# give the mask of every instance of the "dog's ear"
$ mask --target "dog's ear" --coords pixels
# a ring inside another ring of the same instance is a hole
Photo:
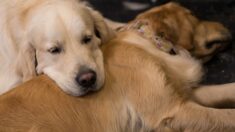
[[[105,21],[104,17],[98,12],[90,8],[88,8],[91,13],[92,16],[94,21],[94,25],[96,36],[100,38],[101,40],[102,45],[103,43],[107,43],[110,40],[115,36],[115,31],[110,27],[108,25]]]
[[[229,30],[221,24],[217,22],[203,21],[201,21],[196,28],[194,37],[195,53],[194,51],[195,56],[205,56],[212,55],[221,50],[222,50],[231,42],[232,38],[231,36],[232,36]]]
[[[36,58],[36,54],[35,50],[32,45],[28,44],[25,44],[18,48],[20,48],[18,56],[16,65],[17,69],[17,70],[22,77],[23,82],[24,82],[32,78],[32,77],[36,76],[36,67],[37,63]]]

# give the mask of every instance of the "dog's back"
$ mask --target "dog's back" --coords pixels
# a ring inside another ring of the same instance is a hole
[[[20,131],[24,132],[29,131],[44,131],[42,132],[50,131],[61,132],[59,131],[67,132],[79,130],[82,131],[94,131],[92,126],[99,125],[96,122],[96,117],[97,113],[105,115],[106,112],[100,112],[100,107],[98,107],[99,103],[103,104],[104,102],[99,102],[99,98],[97,96],[97,100],[90,101],[88,96],[86,99],[80,98],[72,97],[63,93],[51,79],[44,75],[42,75],[24,84],[1,96],[0,100],[0,130],[4,132],[9,132]],[[106,107],[102,108],[107,109]]]

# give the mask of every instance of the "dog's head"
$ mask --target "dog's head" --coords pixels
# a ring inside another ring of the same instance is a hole
[[[100,14],[85,6],[80,4],[75,1],[59,1],[52,3],[46,3],[28,11],[27,17],[23,18],[27,21],[25,44],[22,56],[25,60],[24,65],[29,67],[21,72],[26,73],[30,70],[35,71],[39,74],[43,73],[46,74],[54,80],[65,92],[75,96],[79,96],[83,95],[89,91],[96,91],[104,84],[104,77],[103,56],[100,47],[101,43],[104,43],[109,40],[112,36],[111,30],[108,28]],[[30,74],[29,74],[24,78],[30,78]]]
[[[186,49],[191,52],[191,54],[197,58],[201,59],[205,61],[212,57],[217,51],[223,50],[231,40],[231,35],[228,29],[221,24],[216,22],[211,22],[200,20],[193,15],[190,10],[174,2],[170,2],[170,3],[157,7],[151,9],[137,16],[136,20],[143,20],[141,19],[147,20],[151,23],[152,27],[156,34],[164,37],[170,41],[174,44],[182,47]]]

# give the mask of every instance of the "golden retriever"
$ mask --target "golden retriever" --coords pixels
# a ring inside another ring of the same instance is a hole
[[[155,31],[156,35],[164,36],[167,40],[171,41],[174,45],[180,46],[188,50],[195,57],[200,59],[204,62],[208,61],[213,55],[219,51],[223,50],[231,41],[231,34],[228,29],[221,24],[217,22],[201,20],[193,15],[190,10],[174,2],[170,2],[161,6],[155,7],[140,14],[136,17],[134,21],[148,20],[151,23],[152,27]],[[118,23],[113,21],[105,20],[109,25],[114,28],[122,27],[125,23]]]
[[[147,31],[149,25],[145,24],[141,25],[134,23],[132,28],[127,28],[116,35],[118,36],[103,47],[105,74],[105,83],[101,91],[79,98],[68,95],[61,91],[55,82],[45,75],[40,76],[14,89],[0,97],[0,130],[3,132],[12,132],[16,131],[21,132],[36,132],[40,131],[45,132],[69,132],[73,131],[88,132],[118,132],[122,131],[127,132],[167,132],[171,131],[200,132],[232,132],[235,128],[235,109],[220,109],[205,107],[195,102],[191,97],[193,94],[192,87],[196,86],[201,77],[201,66],[199,62],[194,59],[183,49],[176,49],[171,45],[169,41],[159,39],[160,44],[164,47],[169,44],[172,49],[168,51],[164,51],[161,47],[157,48],[153,38],[146,38],[150,35],[156,35],[148,31],[149,34],[142,34],[139,29]]]
[[[0,27],[1,31],[0,38],[0,94],[4,93],[17,85],[30,79],[38,74],[46,74],[50,77],[67,93],[77,96],[83,95],[89,91],[96,91],[103,85],[104,79],[103,59],[101,50],[100,49],[100,44],[109,40],[112,36],[112,30],[105,24],[102,16],[97,12],[89,8],[75,0],[4,0],[0,2]]]

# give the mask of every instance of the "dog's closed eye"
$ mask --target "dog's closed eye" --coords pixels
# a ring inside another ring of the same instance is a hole
[[[101,35],[99,31],[97,31],[99,30],[95,28],[95,35],[99,38],[101,38]]]
[[[57,54],[61,53],[62,49],[63,48],[57,47],[53,47],[49,49],[48,48],[48,52],[50,52],[52,54]]]
[[[82,40],[82,44],[87,44],[91,42],[92,41],[92,37],[94,36],[91,35],[88,35],[84,36]]]
[[[221,45],[221,47],[224,43],[225,44],[230,42],[227,40],[212,40],[214,41],[207,42],[206,47],[208,49],[212,48],[214,45]]]
[[[170,55],[177,55],[177,53],[175,49],[173,47],[169,52]]]

